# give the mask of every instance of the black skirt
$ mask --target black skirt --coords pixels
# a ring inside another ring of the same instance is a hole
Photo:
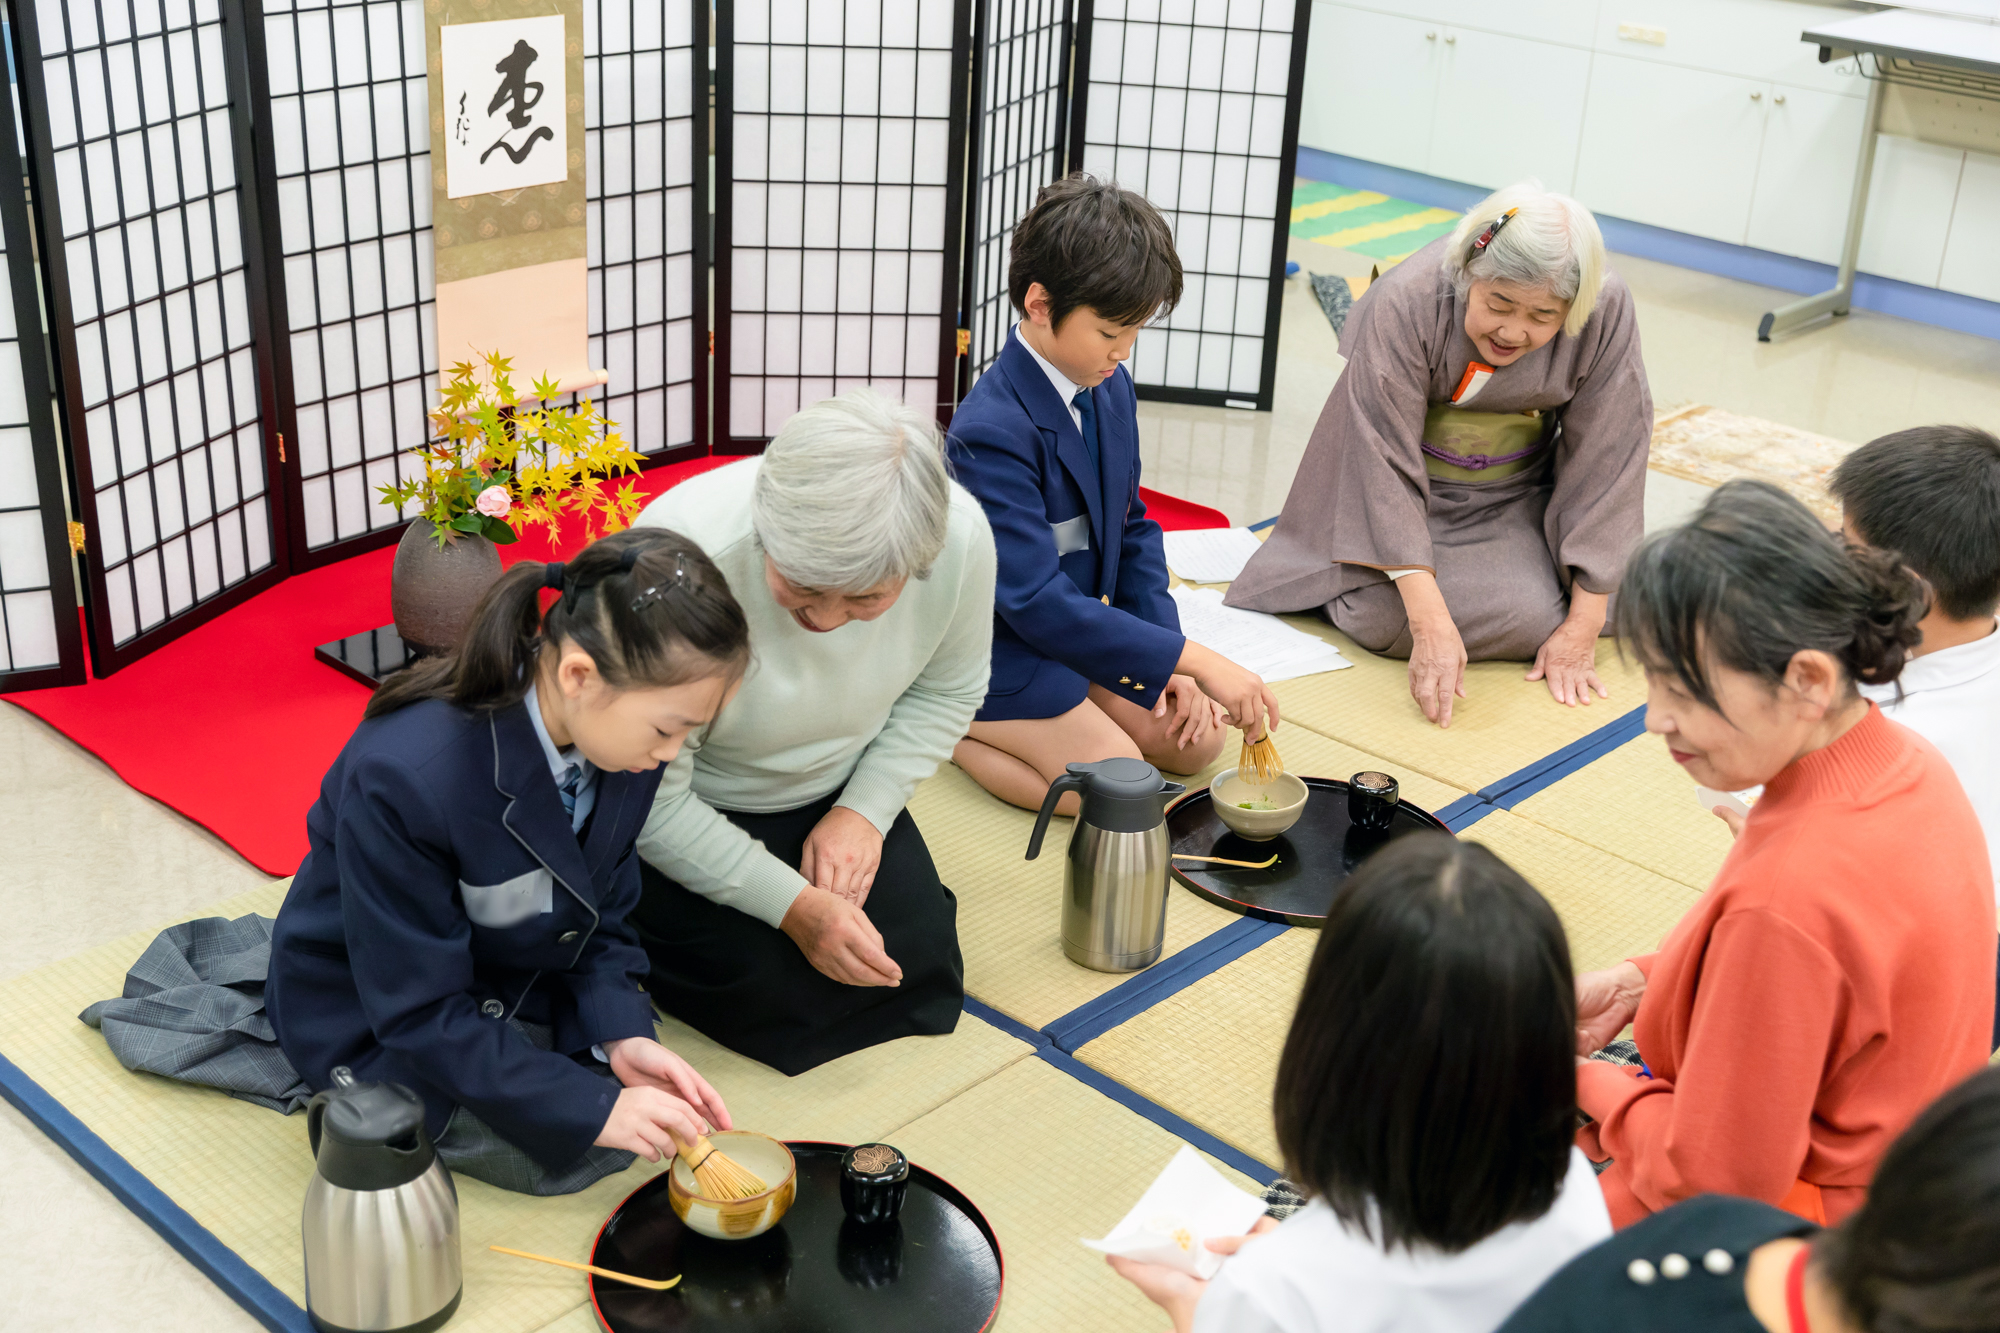
[[[898,987],[859,987],[838,983],[816,970],[789,936],[753,917],[701,897],[642,862],[643,894],[631,919],[652,963],[649,985],[658,1007],[729,1048],[793,1076],[840,1056],[904,1036],[953,1032],[963,1005],[963,964],[956,936],[954,895],[942,883],[921,834],[905,809],[885,836],[879,868],[863,909],[904,974]],[[767,814],[724,812],[727,817],[788,865],[799,866],[806,837],[837,801],[838,793],[791,811]]]

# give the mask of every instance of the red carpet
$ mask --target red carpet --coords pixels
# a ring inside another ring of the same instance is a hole
[[[391,547],[292,577],[108,678],[81,685],[0,696],[36,715],[103,760],[129,784],[212,831],[260,869],[276,875],[292,874],[308,848],[303,820],[323,776],[358,721],[367,688],[314,659],[313,646],[389,622]],[[1227,518],[1215,509],[1144,490],[1150,513],[1168,529],[1227,526]],[[655,469],[639,478],[649,498],[692,475],[735,460],[710,457]],[[550,558],[547,540],[538,532],[501,551],[503,561]]]

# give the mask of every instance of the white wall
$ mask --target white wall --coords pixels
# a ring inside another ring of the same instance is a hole
[[[1533,175],[1608,215],[1827,263],[1837,263],[1858,152],[1867,86],[1851,59],[1820,65],[1817,47],[1798,40],[1803,29],[1859,10],[1783,0],[1314,0],[1300,132],[1301,145],[1487,187]],[[2000,255],[1988,239],[2000,202],[2000,158],[1882,135],[1877,151],[1859,266],[1868,272],[2000,302]],[[1665,32],[1663,44],[1619,36],[1627,26]]]

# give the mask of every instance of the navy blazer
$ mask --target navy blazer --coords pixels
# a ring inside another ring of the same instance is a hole
[[[1148,517],[1139,495],[1140,466],[1135,389],[1124,367],[1093,390],[1102,474],[1093,479],[1083,440],[1068,407],[1012,330],[997,361],[982,375],[952,416],[948,445],[956,479],[982,502],[997,546],[996,617],[989,691],[977,720],[1056,717],[1083,701],[1092,682],[1151,709],[1177,664],[1185,643],[1170,590],[1160,526]]]
[[[551,1170],[567,1166],[592,1145],[609,1115],[620,1085],[585,1066],[591,1045],[655,1032],[651,1003],[641,984],[650,965],[626,919],[641,895],[636,840],[663,772],[601,772],[584,842],[574,832],[524,703],[486,714],[430,699],[360,724],[329,772],[308,818],[309,849],[276,920],[265,1005],[284,1052],[311,1088],[327,1088],[331,1067],[346,1064],[360,1080],[394,1080],[421,1094],[434,1138],[460,1104]],[[553,1027],[554,1051],[540,1051],[504,1020],[512,1016]]]

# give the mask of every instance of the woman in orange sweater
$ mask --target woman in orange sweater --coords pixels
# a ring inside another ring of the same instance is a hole
[[[1613,1159],[1599,1179],[1616,1226],[1705,1191],[1761,1199],[1826,1224],[1854,1212],[1886,1147],[1931,1099],[1986,1063],[1993,1019],[1994,895],[1982,829],[1950,766],[1928,742],[1884,717],[1854,686],[1892,682],[1901,670],[1928,600],[1920,583],[1889,554],[1845,547],[1798,502],[1766,483],[1736,482],[1720,487],[1689,525],[1649,538],[1634,555],[1620,589],[1617,632],[1647,669],[1647,724],[1697,783],[1722,791],[1765,786],[1713,885],[1654,953],[1578,979],[1579,1052],[1590,1054],[1632,1021],[1643,1069],[1585,1060],[1579,1070],[1579,1106],[1593,1119],[1578,1139],[1593,1160]]]

